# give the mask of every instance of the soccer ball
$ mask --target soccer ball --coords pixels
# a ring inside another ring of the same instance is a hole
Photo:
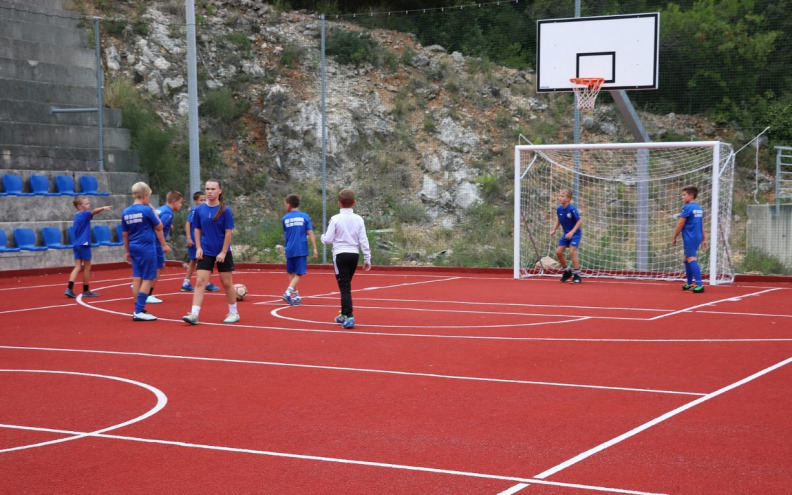
[[[241,301],[244,300],[248,292],[246,286],[242,284],[234,284],[234,289],[236,296],[237,301]]]

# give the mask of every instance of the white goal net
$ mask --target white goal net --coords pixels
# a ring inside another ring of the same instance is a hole
[[[697,186],[699,193],[696,201],[703,207],[707,249],[699,249],[698,258],[704,276],[712,285],[733,282],[734,274],[729,245],[734,167],[734,152],[729,144],[713,141],[703,142],[595,144],[563,145],[520,145],[515,147],[514,278],[560,274],[554,253],[563,232],[561,228],[551,239],[549,234],[555,223],[559,190],[568,189],[573,193],[572,203],[580,210],[583,231],[579,251],[581,274],[586,277],[636,278],[662,280],[683,280],[685,276],[681,235],[675,247],[670,244],[682,205],[681,190],[687,185]]]

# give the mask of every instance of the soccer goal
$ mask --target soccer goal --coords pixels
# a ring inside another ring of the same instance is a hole
[[[552,145],[519,145],[515,148],[514,256],[514,278],[546,275],[556,276],[561,273],[555,260],[555,250],[563,233],[560,227],[552,239],[549,234],[555,223],[559,190],[569,189],[583,220],[579,253],[582,276],[664,280],[681,280],[685,278],[681,235],[675,247],[670,244],[682,205],[681,189],[689,184],[698,187],[699,193],[696,201],[704,208],[707,250],[699,250],[699,262],[705,277],[711,285],[729,283],[735,279],[729,245],[734,167],[734,154],[731,145],[715,141],[697,142]]]

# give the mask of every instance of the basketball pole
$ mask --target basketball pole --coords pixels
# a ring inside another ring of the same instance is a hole
[[[574,170],[573,197],[575,201],[579,201],[579,180],[580,158],[579,151],[575,151],[574,160]],[[574,136],[573,141],[574,144],[580,144],[580,110],[575,100],[574,111],[574,128],[573,132]],[[575,0],[575,18],[581,17],[581,0]],[[576,96],[572,98],[577,98]]]

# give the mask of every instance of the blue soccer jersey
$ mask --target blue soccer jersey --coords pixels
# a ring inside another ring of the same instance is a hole
[[[307,256],[309,254],[307,242],[307,232],[313,230],[310,218],[308,214],[300,211],[291,211],[282,218],[282,223],[284,231],[285,243],[285,256],[288,258],[292,257]]]
[[[157,242],[155,231],[155,227],[161,223],[154,211],[149,205],[133,204],[125,209],[122,213],[122,230],[128,232],[130,254],[141,253],[147,251],[154,252],[155,246]]]
[[[72,245],[77,246],[90,245],[91,237],[90,224],[92,217],[92,213],[89,209],[84,211],[79,211],[75,216],[73,224],[73,234]]]
[[[226,206],[223,213],[215,221],[214,219],[220,205],[211,206],[205,203],[196,207],[192,225],[196,229],[201,229],[201,245],[204,255],[209,256],[218,256],[222,250],[225,236],[225,231],[235,227],[232,213],[229,207]],[[229,246],[228,251],[232,248]]]
[[[703,237],[703,218],[704,214],[703,210],[699,204],[695,202],[691,202],[684,205],[681,212],[680,217],[686,219],[684,226],[681,233],[684,245],[698,248],[702,241]]]
[[[190,240],[195,241],[194,234],[194,223],[195,209],[198,207],[192,207],[188,213],[186,221],[190,223],[190,229],[189,233],[190,237]]]
[[[577,209],[573,204],[569,203],[565,209],[561,204],[557,208],[557,218],[565,234],[572,230],[580,219],[580,215]],[[582,228],[575,232],[574,236],[578,236],[582,235]]]
[[[171,208],[167,205],[163,205],[156,209],[156,211],[163,225],[163,236],[167,239],[168,235],[172,228],[173,222],[173,212]]]

